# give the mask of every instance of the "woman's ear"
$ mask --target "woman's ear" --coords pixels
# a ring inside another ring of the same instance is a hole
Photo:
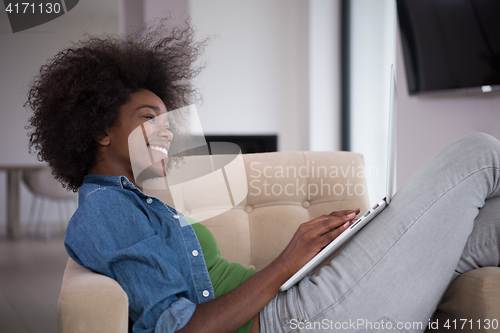
[[[96,138],[96,142],[101,145],[104,146],[106,146],[110,144],[110,139],[107,133],[105,133],[105,134]]]

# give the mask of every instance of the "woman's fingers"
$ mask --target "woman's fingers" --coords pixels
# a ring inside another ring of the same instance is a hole
[[[351,221],[355,218],[356,214],[355,211],[341,216],[324,215],[314,219],[301,225],[301,228],[305,229],[304,232],[309,233],[308,238],[312,240],[317,238],[323,234],[328,233],[337,228],[344,225],[348,226]]]
[[[360,213],[360,209],[358,208],[356,209],[346,210],[330,212],[332,213],[328,214],[329,216],[333,216],[340,217],[346,215],[347,215],[354,212],[356,215]],[[311,217],[310,221],[317,219],[318,218]]]
[[[323,220],[323,225],[321,229],[319,228],[316,229],[318,233],[314,239],[317,247],[322,248],[327,245],[341,234],[350,227],[357,213],[353,212],[346,215],[339,217],[332,217],[332,219],[327,219]]]
[[[318,240],[320,242],[320,246],[323,247],[327,245],[334,240],[351,225],[348,221],[342,225],[322,235]]]
[[[353,212],[346,215],[338,217],[331,217],[323,221],[325,228],[325,233],[327,233],[336,229],[340,227],[341,227],[349,226],[349,222],[350,222],[355,218],[356,214]]]
[[[356,215],[359,210],[347,210],[342,212],[344,214],[328,215],[324,215],[313,219],[300,225],[297,231],[293,241],[301,239],[306,244],[314,244],[313,248],[319,249],[323,247],[323,243],[325,239],[333,239],[350,226],[350,223],[354,220]]]
[[[341,216],[346,215],[353,212],[356,214],[359,214],[360,210],[359,208],[350,210],[336,211],[332,212],[328,215],[333,216]]]
[[[347,211],[337,212],[335,214],[325,215],[312,219],[308,222],[302,223],[297,230],[292,239],[280,256],[280,260],[284,260],[285,264],[289,269],[290,273],[293,274],[330,242],[337,237],[349,227],[354,219],[359,210],[345,210]]]

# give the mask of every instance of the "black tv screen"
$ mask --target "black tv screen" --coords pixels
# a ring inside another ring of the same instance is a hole
[[[500,0],[397,0],[397,8],[408,87],[410,94],[444,90],[459,89],[476,90],[485,92],[500,89]]]

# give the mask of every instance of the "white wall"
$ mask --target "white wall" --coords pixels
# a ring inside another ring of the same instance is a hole
[[[430,95],[409,96],[407,86],[400,40],[398,37],[397,58],[398,113],[398,186],[400,186],[427,161],[433,156],[437,154],[450,143],[471,132],[484,132],[492,135],[500,139],[500,92],[477,94],[438,93]]]
[[[5,10],[0,10],[0,99],[1,103],[0,110],[0,164],[38,164],[36,158],[28,153],[28,138],[25,128],[29,115],[23,106],[27,96],[28,86],[41,67],[47,60],[73,41],[81,39],[86,31],[91,34],[118,33],[118,0],[84,0],[66,14],[52,21],[31,29],[13,34]],[[5,172],[0,172],[0,228],[4,228],[6,216],[6,177]],[[32,198],[22,186],[21,199],[22,210],[21,221],[27,221]]]
[[[324,0],[314,0],[309,2],[309,53],[308,62],[309,74],[308,78],[309,88],[309,120],[310,141],[309,150],[320,151],[341,150],[341,5],[340,1]]]
[[[308,19],[306,15],[302,15],[300,1],[272,1],[190,0],[190,11],[194,26],[200,35],[215,35],[216,37],[207,48],[205,55],[207,66],[195,82],[204,98],[204,103],[198,107],[200,117],[205,133],[246,134],[264,134],[277,133],[279,137],[279,148],[283,150],[304,149],[308,148],[307,127],[300,131],[299,114],[308,94],[302,94],[304,78],[300,68],[308,65],[300,49],[307,48],[307,36],[302,35],[300,29],[301,21]]]

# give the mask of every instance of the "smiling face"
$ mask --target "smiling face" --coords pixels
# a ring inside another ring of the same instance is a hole
[[[160,98],[148,90],[140,90],[130,95],[129,102],[121,106],[119,110],[119,118],[116,124],[108,130],[107,135],[97,140],[99,152],[96,163],[91,173],[115,176],[123,175],[140,187],[142,182],[147,179],[165,176],[165,166],[168,160],[168,151],[173,135],[169,128],[169,124],[166,107]]]

